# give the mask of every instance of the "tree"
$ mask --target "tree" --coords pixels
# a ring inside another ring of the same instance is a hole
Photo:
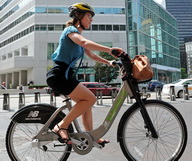
[[[188,75],[185,68],[181,68],[181,78],[184,79],[188,77]]]
[[[107,83],[112,81],[112,80],[117,78],[118,72],[118,67],[113,67],[105,65],[100,63],[96,63],[94,67],[94,69],[96,73],[95,75],[97,83],[98,82],[107,82]],[[108,60],[114,60],[114,57],[113,57],[107,53],[103,52],[100,52],[99,55],[100,56]]]

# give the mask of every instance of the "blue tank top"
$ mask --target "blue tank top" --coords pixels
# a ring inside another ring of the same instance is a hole
[[[57,48],[53,54],[52,55],[52,59],[55,63],[56,61],[63,62],[64,62],[69,65],[69,66],[65,73],[65,77],[68,78],[68,73],[70,68],[74,68],[77,61],[81,58],[81,61],[84,55],[84,48],[81,46],[73,42],[68,36],[68,34],[73,33],[75,32],[80,34],[76,27],[72,26],[69,26],[64,29],[60,37],[59,44]]]

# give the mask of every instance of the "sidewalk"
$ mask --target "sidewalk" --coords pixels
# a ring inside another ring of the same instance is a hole
[[[79,155],[75,153],[72,153],[69,158],[68,161],[119,161],[125,161],[127,160],[124,156],[116,139],[117,129],[118,124],[120,119],[122,115],[126,109],[132,105],[125,102],[116,119],[114,123],[109,131],[104,137],[110,140],[110,144],[106,145],[106,147],[101,150],[94,148],[93,149],[90,153],[84,156]],[[0,96],[0,120],[1,124],[0,129],[0,142],[1,140],[0,149],[0,161],[8,161],[10,160],[7,154],[5,146],[5,138],[6,130],[10,122],[10,118],[18,108],[18,96],[14,95],[10,95],[10,107],[11,111],[2,110],[3,99]],[[188,129],[189,136],[187,148],[186,148],[185,152],[180,160],[181,161],[191,161],[192,141],[192,125],[191,127],[192,122],[191,118],[192,114],[191,104],[192,102],[192,98],[189,100],[178,99],[175,101],[171,101],[164,96],[163,95],[162,99],[167,102],[169,102],[179,110],[185,119]],[[110,99],[103,99],[103,105],[95,105],[93,108],[93,113],[94,127],[98,127],[102,122],[110,108],[112,104],[112,100]],[[34,95],[26,95],[25,102],[26,105],[34,103]],[[46,94],[45,95],[41,95],[41,103],[50,103],[50,96]],[[58,107],[62,105],[62,101],[63,99],[59,97],[57,97],[57,105]],[[156,97],[155,93],[151,93],[151,98],[148,99],[155,99]]]

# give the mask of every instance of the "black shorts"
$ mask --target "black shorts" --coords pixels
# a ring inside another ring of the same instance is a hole
[[[66,63],[60,62],[56,62],[53,68],[49,71],[48,70],[47,77],[47,82],[48,86],[52,88],[53,92],[54,92],[65,95],[69,95],[76,87],[80,82],[75,78],[73,69],[71,68],[69,69],[68,78],[67,80],[65,76],[65,71],[67,70],[68,66]]]

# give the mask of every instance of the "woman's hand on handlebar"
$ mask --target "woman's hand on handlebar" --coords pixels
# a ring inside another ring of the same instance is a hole
[[[110,61],[109,60],[109,65],[113,67],[116,67],[116,61],[114,60]]]
[[[122,67],[122,62],[121,61],[111,60],[113,61],[109,61],[109,65],[113,67],[119,66],[117,67]]]
[[[125,53],[123,49],[117,47],[113,47],[112,49],[111,47],[111,53],[110,53],[113,57],[117,58],[118,57],[123,53]],[[115,51],[119,54],[113,54],[113,53]]]

